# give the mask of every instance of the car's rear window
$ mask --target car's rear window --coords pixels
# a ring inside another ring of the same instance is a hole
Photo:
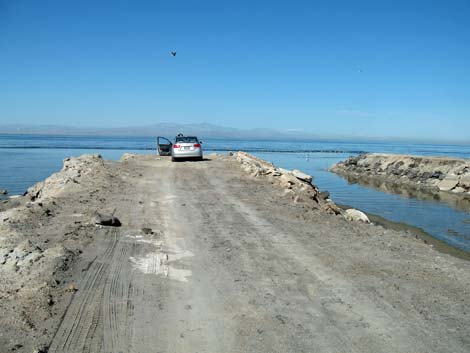
[[[197,143],[198,141],[197,137],[193,136],[180,136],[175,138],[175,142],[186,143]]]

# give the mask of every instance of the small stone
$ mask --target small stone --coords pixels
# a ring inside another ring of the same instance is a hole
[[[325,206],[323,206],[325,210],[327,213],[336,215],[341,214],[342,211],[334,202],[330,201],[331,202],[327,202]]]
[[[45,345],[42,346],[34,350],[33,353],[47,353],[49,350],[49,346]]]
[[[52,296],[49,295],[47,300],[47,304],[50,306],[54,305],[55,302],[54,301],[52,297]]]
[[[142,232],[145,234],[152,234],[154,233],[151,228],[142,228]]]
[[[0,189],[0,195],[7,195],[8,193],[9,192],[5,189]]]
[[[92,223],[96,225],[117,227],[121,226],[121,224],[120,220],[116,217],[109,215],[103,215],[96,212],[93,216],[92,219]]]
[[[299,183],[298,179],[291,174],[283,174],[279,179],[281,183],[281,185],[287,188],[291,188],[292,185],[297,184]]]
[[[66,289],[67,292],[74,292],[78,291],[78,287],[77,289],[76,286],[72,283],[68,285]]]

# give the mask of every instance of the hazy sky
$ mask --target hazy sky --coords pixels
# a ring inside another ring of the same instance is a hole
[[[323,134],[385,136],[470,140],[470,1],[397,1],[293,1],[204,1],[155,0],[151,1],[94,1],[0,0],[0,123],[63,124],[81,126],[118,126],[151,124],[157,122],[206,122],[240,128],[269,127],[281,130],[300,130]],[[177,50],[177,57],[170,56],[172,50]]]

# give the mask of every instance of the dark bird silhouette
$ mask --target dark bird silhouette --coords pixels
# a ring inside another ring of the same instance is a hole
[[[172,56],[174,56],[175,57],[177,53],[176,51],[171,51]]]

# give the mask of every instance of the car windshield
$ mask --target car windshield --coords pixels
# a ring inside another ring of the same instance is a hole
[[[186,143],[196,143],[198,142],[197,137],[193,136],[178,136],[175,138],[175,142]]]

